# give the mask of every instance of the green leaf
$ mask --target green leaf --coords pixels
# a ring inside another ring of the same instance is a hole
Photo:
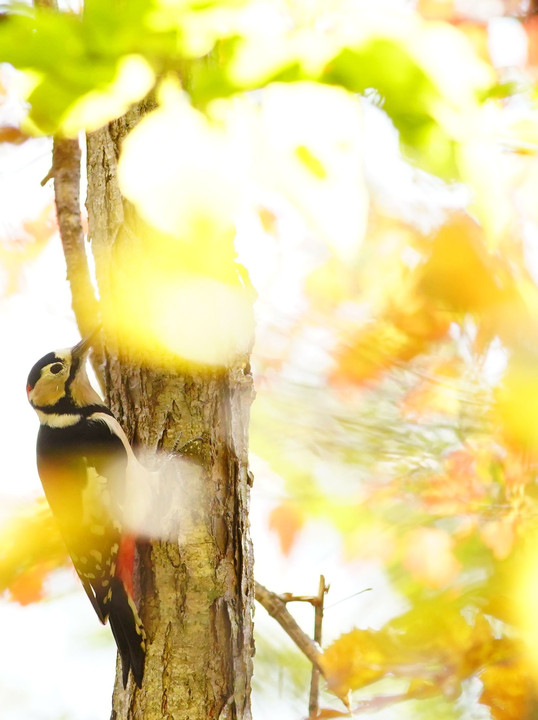
[[[444,176],[456,176],[455,143],[445,130],[438,124],[433,114],[434,104],[440,100],[440,93],[432,80],[401,44],[393,40],[377,38],[358,48],[344,48],[328,64],[321,79],[328,83],[342,86],[353,92],[362,93],[370,89],[377,91],[382,99],[382,107],[391,118],[399,132],[404,151],[425,169]]]

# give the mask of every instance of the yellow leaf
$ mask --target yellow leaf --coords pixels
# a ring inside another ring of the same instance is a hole
[[[533,457],[537,457],[538,449],[538,374],[536,358],[522,353],[512,355],[501,385],[497,391],[496,396],[497,403],[496,412],[504,440],[515,450]]]
[[[385,672],[385,665],[390,658],[390,652],[387,658],[387,640],[379,631],[354,629],[350,632],[341,636],[324,652],[323,663],[329,688],[336,694],[341,697],[345,696],[350,689],[358,689],[381,678]]]
[[[538,595],[538,533],[534,530],[528,532],[519,557],[519,563],[512,574],[512,586],[509,590],[512,600],[512,606],[513,616],[517,625],[521,631],[521,636],[527,650],[527,656],[531,661],[530,666],[536,680],[538,677],[538,615],[536,609],[536,599]]]
[[[45,499],[41,499],[28,505],[10,519],[0,530],[0,592],[8,590],[11,598],[23,604],[40,600],[43,595],[43,580],[52,570],[68,562],[67,551]]]
[[[69,109],[61,121],[60,128],[62,133],[74,138],[81,129],[88,131],[97,129],[113,119],[125,113],[133,103],[140,100],[147,94],[154,84],[155,77],[150,65],[141,55],[129,55],[124,57],[119,61],[115,79],[108,87],[102,90],[93,90],[82,97],[73,105]]]
[[[467,215],[459,212],[442,225],[432,238],[431,255],[421,270],[419,288],[423,294],[447,309],[458,312],[480,312],[501,302],[504,278],[503,269],[486,251],[484,232],[480,226]]]

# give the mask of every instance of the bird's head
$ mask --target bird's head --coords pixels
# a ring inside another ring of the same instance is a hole
[[[90,383],[85,369],[87,355],[96,332],[94,332],[70,349],[59,350],[48,353],[35,363],[29,374],[26,388],[29,402],[35,409],[45,412],[63,412],[93,404],[102,402]]]

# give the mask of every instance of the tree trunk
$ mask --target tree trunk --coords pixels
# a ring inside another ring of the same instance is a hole
[[[171,370],[155,362],[145,365],[124,350],[117,351],[109,331],[105,329],[103,371],[107,400],[135,448],[144,448],[144,454],[173,453],[183,446],[200,471],[185,477],[172,461],[163,471],[171,491],[171,511],[177,514],[176,537],[138,543],[135,585],[135,594],[148,639],[146,667],[142,690],[137,688],[131,677],[124,691],[118,664],[113,699],[112,719],[121,720],[207,720],[211,718],[249,720],[253,646],[253,558],[248,526],[249,480],[247,460],[249,409],[253,394],[248,358],[240,358],[233,367],[217,370]],[[117,242],[137,242],[137,218],[131,205],[120,195],[115,168],[123,139],[148,108],[138,108],[88,137],[88,198],[89,228],[101,301],[117,303],[115,279],[114,250]],[[183,308],[176,309],[179,323]]]

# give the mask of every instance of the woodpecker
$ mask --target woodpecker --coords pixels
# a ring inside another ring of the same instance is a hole
[[[72,348],[48,353],[33,366],[28,376],[27,391],[28,400],[37,413],[40,423],[37,441],[37,468],[47,500],[56,519],[77,573],[100,621],[104,624],[109,620],[122,663],[122,686],[126,687],[130,668],[137,686],[141,687],[145,660],[145,632],[133,600],[132,577],[134,558],[134,537],[122,529],[122,501],[125,497],[129,473],[139,465],[126,436],[117,420],[90,384],[85,367],[93,333]]]

